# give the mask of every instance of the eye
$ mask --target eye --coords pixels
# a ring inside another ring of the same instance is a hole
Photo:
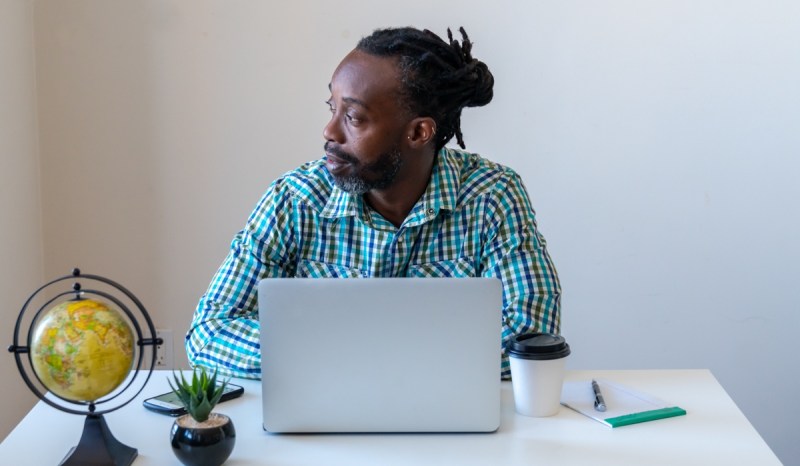
[[[358,125],[362,122],[362,118],[351,108],[347,106],[344,111],[342,117],[345,120],[350,124],[354,126]],[[332,98],[330,98],[324,102],[329,107],[329,111],[333,114],[335,114],[337,110]]]
[[[350,125],[354,126],[358,126],[362,123],[362,119],[359,116],[352,114],[347,113],[345,116]]]

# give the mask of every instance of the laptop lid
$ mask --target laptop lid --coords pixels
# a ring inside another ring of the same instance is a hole
[[[343,279],[275,278],[261,280],[258,289],[262,362],[263,426],[269,432],[491,432],[500,426],[500,386],[502,285],[496,278],[389,278]]]

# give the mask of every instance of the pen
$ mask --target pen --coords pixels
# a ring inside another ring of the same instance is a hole
[[[602,412],[606,411],[606,407],[604,399],[599,387],[596,381],[593,379],[591,383],[595,398],[594,405],[595,410]]]

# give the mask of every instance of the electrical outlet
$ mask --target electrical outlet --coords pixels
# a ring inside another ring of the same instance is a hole
[[[156,334],[157,338],[161,338],[163,340],[162,344],[156,346],[156,359],[155,368],[160,369],[174,369],[173,350],[173,339],[172,330],[168,329],[156,329]]]

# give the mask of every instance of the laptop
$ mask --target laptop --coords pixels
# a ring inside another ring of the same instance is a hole
[[[272,278],[259,281],[258,296],[262,366],[263,428],[272,433],[394,432],[494,432],[500,424],[500,391],[502,285],[496,278],[368,278],[364,279],[308,278]]]

